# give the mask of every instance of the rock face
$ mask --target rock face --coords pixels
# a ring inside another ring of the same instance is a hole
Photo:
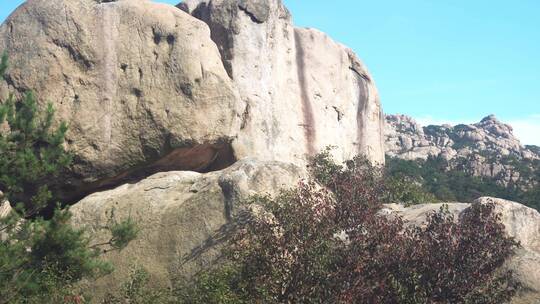
[[[514,273],[516,277],[522,284],[524,288],[515,298],[512,302],[515,304],[536,303],[540,302],[540,213],[533,209],[524,206],[518,203],[500,199],[487,197],[482,197],[475,201],[475,203],[494,203],[496,207],[495,212],[500,213],[502,222],[505,226],[507,233],[521,243],[521,247],[507,265]],[[431,212],[439,210],[442,204],[435,204],[417,205],[406,208],[400,205],[391,204],[387,206],[387,210],[391,212],[396,212],[403,217],[403,219],[417,225],[421,225],[425,220],[427,215]],[[448,203],[448,210],[457,218],[471,204],[459,203]]]
[[[207,171],[213,166],[220,169],[232,163],[229,151],[230,142],[237,134],[240,124],[240,114],[244,107],[221,62],[219,51],[210,38],[210,32],[205,24],[172,6],[145,1],[45,0],[30,0],[19,7],[0,28],[0,49],[8,52],[10,63],[6,82],[1,85],[2,97],[11,92],[35,91],[41,103],[52,102],[56,109],[58,118],[68,123],[70,127],[67,137],[67,146],[75,155],[75,162],[70,175],[63,182],[68,189],[85,189],[85,193],[117,183],[128,175],[146,175],[163,169]],[[170,159],[159,164],[154,163],[168,154]]]
[[[351,50],[335,42],[322,32],[312,29],[294,28],[290,14],[280,0],[188,0],[178,4],[180,8],[207,23],[221,54],[224,65],[246,104],[238,140],[233,143],[238,157],[256,155],[263,159],[275,159],[297,163],[308,155],[313,154],[329,145],[337,146],[334,157],[339,160],[349,159],[360,153],[379,163],[385,162],[382,142],[383,118],[377,90],[374,82],[365,67]]]
[[[439,126],[432,125],[425,127],[420,126],[413,118],[403,115],[386,115],[385,139],[386,154],[391,157],[396,157],[409,160],[414,160],[418,159],[425,160],[429,157],[441,157],[448,162],[449,168],[458,168],[476,176],[488,176],[496,179],[505,185],[512,183],[518,183],[530,188],[536,184],[530,178],[524,175],[519,167],[524,166],[533,171],[540,168],[540,150],[532,146],[523,147],[513,133],[512,127],[500,122],[493,115],[486,117],[476,124],[451,126],[447,125]]]
[[[0,28],[0,49],[8,51],[11,63],[5,82],[0,83],[0,97],[16,91],[19,96],[30,89],[36,92],[40,103],[52,102],[57,111],[57,118],[70,124],[66,146],[74,155],[74,164],[62,181],[63,200],[75,201],[92,192],[110,188],[131,180],[138,180],[159,171],[186,170],[205,172],[222,169],[245,157],[256,157],[263,160],[277,160],[305,165],[307,157],[330,145],[335,146],[336,159],[347,159],[359,153],[367,154],[371,160],[382,163],[384,159],[382,137],[382,113],[375,85],[364,66],[351,51],[316,30],[294,28],[288,10],[277,0],[188,1],[180,6],[192,16],[175,7],[146,0],[97,1],[93,0],[30,0],[18,8]]]
[[[112,219],[120,221],[131,217],[141,230],[138,238],[122,251],[106,253],[105,258],[115,264],[115,273],[92,283],[93,299],[97,301],[108,291],[115,290],[128,278],[130,269],[135,266],[143,267],[149,272],[154,283],[162,287],[169,286],[174,282],[190,276],[215,261],[219,254],[220,244],[229,231],[230,227],[231,214],[235,204],[253,194],[275,194],[280,188],[287,188],[295,184],[303,175],[301,168],[289,164],[274,162],[262,162],[251,159],[245,159],[222,171],[203,174],[192,172],[169,172],[156,174],[135,184],[127,184],[115,189],[91,195],[72,207],[73,221],[76,225],[87,227],[94,237],[96,243],[107,241],[110,236],[103,227]]]

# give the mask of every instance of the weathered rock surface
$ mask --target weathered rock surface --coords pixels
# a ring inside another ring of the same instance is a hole
[[[439,126],[432,125],[423,127],[410,117],[403,115],[386,115],[385,142],[386,154],[391,157],[396,157],[409,160],[414,160],[418,159],[425,160],[429,157],[441,157],[448,162],[449,168],[458,168],[476,176],[487,176],[496,179],[506,186],[510,183],[518,183],[528,188],[535,185],[532,178],[523,174],[519,167],[528,167],[530,172],[540,168],[540,150],[532,146],[522,146],[520,142],[513,134],[512,127],[499,121],[492,115],[486,117],[476,124],[451,126],[447,125]]]
[[[9,202],[5,200],[0,200],[0,219],[4,218],[5,217],[10,214],[12,210],[11,206]],[[1,191],[0,193],[1,195]]]
[[[533,209],[517,203],[501,199],[486,197],[481,197],[473,203],[494,203],[496,207],[495,212],[501,213],[501,219],[509,236],[513,237],[521,243],[521,248],[517,250],[516,255],[508,262],[508,267],[513,270],[517,278],[523,285],[524,289],[516,297],[512,303],[516,304],[521,303],[536,303],[540,302],[540,213]],[[404,207],[401,205],[391,204],[385,206],[389,212],[396,212],[403,217],[403,219],[417,225],[421,225],[425,220],[427,215],[432,212],[440,209],[443,204],[433,204],[417,205],[409,207]],[[448,203],[448,210],[457,218],[471,204],[461,203]]]
[[[180,8],[207,23],[211,29],[212,37],[221,52],[224,65],[246,104],[238,140],[234,142],[235,151],[239,157],[254,155],[261,158],[299,163],[308,156],[330,145],[337,146],[334,157],[339,160],[349,159],[360,153],[367,154],[373,161],[384,163],[384,156],[382,139],[383,125],[382,112],[375,83],[365,67],[351,50],[335,42],[322,32],[312,29],[295,28],[291,16],[280,0],[188,0],[178,4]]]
[[[1,220],[8,216],[12,211],[13,210],[9,202],[3,197],[3,193],[4,192],[0,191],[0,220]],[[2,230],[4,229],[0,229],[0,241],[4,240],[6,237],[6,233]]]
[[[235,204],[253,194],[274,194],[282,188],[288,188],[296,184],[303,175],[303,169],[290,164],[275,162],[262,162],[251,159],[243,159],[225,170],[203,174],[192,172],[177,172],[158,173],[135,184],[127,184],[115,189],[90,195],[72,207],[74,225],[87,227],[97,243],[106,242],[110,236],[104,228],[110,221],[111,217],[119,221],[131,217],[141,230],[138,238],[122,251],[106,253],[105,258],[115,264],[115,273],[92,283],[93,294],[96,301],[108,291],[116,290],[128,278],[130,269],[134,266],[144,267],[150,273],[153,284],[160,286],[170,286],[173,282],[190,276],[213,263],[219,255],[220,243],[227,235],[232,214]]]
[[[74,155],[74,164],[62,181],[63,200],[75,201],[92,192],[111,188],[131,180],[138,180],[156,172],[178,170],[205,172],[222,169],[245,157],[283,161],[305,166],[307,157],[331,145],[338,160],[348,159],[359,153],[366,154],[373,161],[384,163],[382,113],[375,85],[367,70],[351,50],[335,42],[318,30],[294,28],[289,12],[279,0],[247,0],[187,1],[179,6],[192,16],[175,7],[146,0],[99,1],[95,0],[30,0],[17,9],[0,28],[0,49],[8,51],[11,63],[5,82],[0,83],[0,96],[5,97],[11,90],[21,94],[30,89],[35,91],[42,104],[51,101],[57,110],[57,118],[70,124],[66,146]]]
[[[185,170],[208,171],[213,167],[220,169],[231,163],[230,142],[237,134],[240,124],[240,115],[245,107],[242,103],[221,62],[219,51],[210,38],[207,25],[172,6],[143,0],[130,1],[60,0],[30,0],[19,7],[0,28],[0,49],[7,51],[10,61],[6,82],[0,84],[0,91],[3,97],[9,92],[35,91],[41,103],[52,102],[56,108],[58,118],[68,123],[67,147],[75,156],[71,175],[65,176],[62,182],[68,191],[75,188],[84,194],[116,184],[130,176],[147,174],[165,170]],[[170,158],[154,163],[168,154]]]

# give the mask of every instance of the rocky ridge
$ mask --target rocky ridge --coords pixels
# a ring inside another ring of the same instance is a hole
[[[494,115],[487,116],[477,123],[468,125],[462,124],[454,126],[446,125],[439,126],[435,125],[421,126],[411,117],[404,115],[386,115],[385,138],[386,155],[408,160],[425,160],[429,157],[440,157],[448,162],[449,168],[458,168],[476,176],[485,176],[497,179],[503,184],[518,183],[530,187],[535,185],[530,182],[529,177],[524,175],[520,167],[524,166],[532,170],[539,166],[540,156],[538,147],[521,145],[520,141],[514,136],[512,127],[499,121]]]

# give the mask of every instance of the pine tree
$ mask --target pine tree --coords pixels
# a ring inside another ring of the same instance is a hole
[[[15,103],[12,94],[0,108],[0,125],[7,123],[7,131],[0,133],[0,190],[4,192],[7,199],[13,202],[20,203],[26,216],[32,216],[51,203],[52,195],[48,188],[47,183],[50,178],[56,175],[71,162],[71,157],[63,148],[64,138],[67,131],[67,125],[63,122],[57,129],[52,129],[54,110],[51,104],[48,105],[44,115],[39,115],[36,99],[32,93],[27,92],[21,102]]]
[[[120,223],[114,222],[109,228],[111,232],[111,241],[101,244],[91,246],[91,240],[83,229],[77,229],[70,225],[71,214],[68,208],[64,209],[57,207],[51,219],[40,218],[40,212],[45,208],[61,205],[47,185],[48,181],[62,172],[71,163],[71,157],[63,147],[65,135],[68,129],[64,122],[54,127],[54,109],[50,103],[42,112],[33,93],[29,91],[18,101],[12,93],[4,102],[0,101],[0,190],[3,195],[0,202],[8,200],[15,206],[9,215],[0,219],[0,304],[9,303],[67,303],[80,300],[80,296],[73,285],[84,278],[93,278],[112,272],[111,264],[99,260],[99,255],[105,251],[122,249],[136,237],[138,230],[130,219]],[[0,76],[3,76],[8,66],[7,57],[4,53],[0,61]]]

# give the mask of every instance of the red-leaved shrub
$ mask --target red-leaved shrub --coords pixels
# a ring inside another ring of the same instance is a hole
[[[502,267],[517,245],[513,239],[506,237],[503,226],[492,205],[474,205],[455,218],[444,209],[429,215],[424,226],[406,225],[401,218],[381,212],[381,201],[386,191],[382,172],[360,156],[342,166],[335,164],[326,153],[314,159],[311,169],[314,180],[301,182],[296,189],[285,191],[275,198],[255,197],[246,204],[252,214],[234,237],[228,250],[229,258],[234,269],[224,285],[212,281],[211,286],[227,286],[219,295],[233,294],[244,303],[505,303],[515,293],[510,273]],[[204,300],[209,303],[220,303],[219,297]]]

